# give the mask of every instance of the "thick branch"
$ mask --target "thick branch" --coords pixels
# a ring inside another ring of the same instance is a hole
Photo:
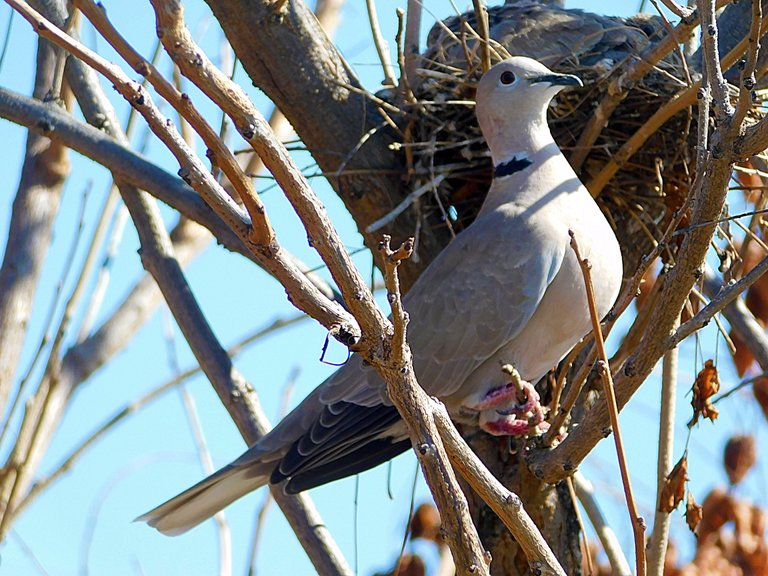
[[[4,412],[23,345],[39,278],[51,239],[53,222],[58,211],[61,189],[69,168],[66,148],[61,143],[30,131],[20,180],[13,206],[3,262],[0,271],[0,416]],[[39,38],[35,84],[33,94],[35,99],[42,100],[48,96],[53,85],[58,51],[47,41]]]
[[[465,480],[482,498],[504,523],[524,551],[534,573],[545,575],[560,576],[566,574],[538,528],[526,511],[519,496],[509,490],[495,478],[466,443],[454,426],[444,406],[432,401],[434,418],[452,464],[459,472]]]
[[[221,346],[197,303],[178,263],[156,206],[147,202],[148,197],[139,193],[134,194],[121,190],[136,225],[142,245],[141,256],[143,264],[157,282],[165,299],[196,358],[248,444],[253,444],[271,428],[259,402],[253,387],[234,367],[225,349]],[[272,493],[320,574],[351,574],[351,571],[330,534],[306,495],[290,496],[275,486]]]
[[[176,317],[182,327],[191,328],[185,321],[195,321],[195,303],[190,290],[186,285],[178,262],[172,255],[172,248],[156,206],[146,194],[124,184],[121,190],[143,241],[154,243],[147,246],[148,254],[155,254],[159,251],[163,255],[161,271],[171,275],[164,287],[181,288],[169,302],[178,305]],[[232,369],[229,358],[214,339],[206,339],[204,330],[202,336],[189,342],[202,342],[203,346],[194,350],[199,361],[203,355],[209,362],[200,364],[210,368],[206,373],[211,377],[220,377],[216,382],[220,384],[236,383],[227,389],[231,394],[236,422],[240,423],[247,440],[253,442],[269,428],[250,385]],[[276,498],[319,572],[326,574],[346,574],[351,572],[307,496],[292,497],[279,493]],[[85,116],[105,120],[105,128],[124,141],[125,137],[119,130],[113,110],[106,104],[106,100],[97,88],[98,84],[91,75],[89,98],[83,98],[81,105],[86,102],[91,106],[84,108]],[[62,397],[53,407],[62,405],[73,386],[61,386],[61,380],[50,387],[51,391]],[[56,423],[55,418],[46,425],[49,431]],[[34,470],[36,466],[27,466],[27,470]],[[194,323],[192,328],[203,326]]]

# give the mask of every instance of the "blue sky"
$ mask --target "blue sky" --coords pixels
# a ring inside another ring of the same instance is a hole
[[[215,530],[211,522],[179,538],[166,538],[131,519],[203,477],[179,394],[173,391],[114,430],[83,457],[73,471],[44,493],[16,523],[13,535],[0,547],[0,566],[3,574],[35,574],[38,570],[23,549],[26,545],[49,574],[212,574],[217,565]],[[400,547],[417,464],[409,453],[388,466],[311,491],[312,496],[349,562],[366,575],[389,567]],[[43,462],[41,473],[51,472],[73,447],[123,405],[172,376],[167,350],[168,325],[172,327],[181,367],[193,365],[193,359],[167,312],[161,309],[134,338],[129,347],[80,389]],[[252,264],[213,245],[188,268],[188,278],[219,339],[227,346],[258,327],[295,313],[280,286]],[[292,402],[296,403],[334,369],[318,361],[326,332],[310,320],[268,338],[237,359],[236,365],[255,386],[267,413],[276,420],[282,388],[295,368],[299,370]],[[85,201],[84,232],[74,260],[78,266],[110,181],[107,171],[72,153],[72,175],[67,184],[21,367],[24,372],[39,341],[48,304],[64,271],[64,258],[72,243],[81,208]],[[650,525],[654,498],[659,376],[655,372],[622,417],[634,484],[645,516]],[[725,483],[719,464],[724,428],[744,432],[761,428],[762,415],[737,397],[723,404],[717,428],[705,422],[692,434],[690,476],[699,500],[712,485]],[[244,444],[206,380],[198,376],[188,382],[217,468],[243,452]],[[272,508],[259,550],[257,574],[312,574],[311,565],[276,507]],[[364,3],[358,0],[346,5],[336,42],[368,88],[375,91],[382,75],[369,40]],[[626,550],[631,550],[631,533],[621,494],[612,443],[602,442],[582,469],[598,488],[602,502]],[[28,94],[32,88],[36,39],[27,24],[17,17],[10,36],[10,54],[0,70],[0,85]],[[25,142],[24,130],[0,120],[5,178],[0,179],[0,239],[4,243]],[[313,266],[321,264],[279,188],[264,193],[267,209],[285,247]],[[105,1],[111,19],[145,56],[154,46],[154,22],[148,2]],[[690,408],[685,394],[703,357],[714,357],[717,352],[713,328],[706,330],[698,353],[691,338],[681,349],[676,458],[681,454]],[[137,240],[129,225],[112,269],[113,278],[100,318],[106,318],[131,284],[142,274]],[[235,574],[245,574],[254,510],[264,501],[263,488],[226,509],[232,532]],[[187,22],[211,57],[217,61],[220,34],[202,1],[187,1]],[[350,251],[363,244],[344,208],[324,181],[313,179],[313,187],[326,205]],[[379,2],[379,16],[384,37],[394,44],[397,2]],[[764,467],[739,488],[746,496],[764,500],[766,474]],[[169,154],[153,139],[146,155],[174,174],[177,169]],[[237,78],[266,114],[271,106],[239,70]],[[119,59],[85,26],[82,38],[117,63]],[[443,0],[429,5],[438,17],[452,15],[451,3]],[[572,6],[600,12],[607,4],[596,0],[568,3]],[[371,269],[371,255],[360,252],[354,260],[367,276]],[[691,538],[677,516],[672,531],[690,547]],[[219,124],[220,112],[196,98],[213,125]],[[128,108],[105,82],[105,91],[111,95],[123,119]],[[635,2],[610,5],[617,15],[633,13]],[[737,382],[725,361],[720,365],[724,384]],[[0,30],[5,30],[11,8],[0,7]],[[419,476],[416,503],[429,497]],[[296,154],[300,167],[313,163],[305,153]],[[331,357],[346,357],[338,345],[330,350]],[[63,293],[68,295],[73,278],[66,278]],[[426,28],[433,23],[433,15],[424,14]],[[171,225],[175,217],[166,209],[165,220]],[[135,141],[142,137],[145,128],[140,124]],[[167,58],[159,67],[168,71]]]

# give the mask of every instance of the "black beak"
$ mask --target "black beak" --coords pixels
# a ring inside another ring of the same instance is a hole
[[[566,86],[576,86],[580,87],[584,85],[581,80],[576,76],[567,74],[555,74],[554,73],[534,77],[529,79],[530,84],[541,83],[547,83],[551,85]]]

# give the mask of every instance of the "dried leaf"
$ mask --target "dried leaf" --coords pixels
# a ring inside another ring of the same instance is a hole
[[[440,534],[441,521],[439,513],[436,507],[430,504],[424,503],[417,507],[412,518],[410,528],[412,539],[417,538],[421,538],[438,542],[442,541]]]
[[[718,416],[718,412],[711,403],[711,397],[719,391],[720,387],[720,383],[717,369],[714,365],[713,360],[709,359],[705,361],[705,366],[698,374],[695,382],[692,388],[693,395],[691,403],[693,408],[694,414],[688,425],[690,428],[698,422],[699,417],[707,418],[714,422]]]
[[[758,320],[764,325],[768,320],[768,278],[764,274],[748,289],[745,301],[746,305]],[[763,249],[758,243],[753,241],[748,246],[746,252],[743,257],[742,274],[746,274],[752,270],[765,257],[765,253]]]
[[[674,510],[683,499],[685,492],[685,482],[687,479],[687,457],[685,454],[674,467],[666,479],[661,494],[659,504],[659,511],[668,513]]]
[[[768,419],[768,378],[760,378],[753,383],[753,394],[760,407],[761,408],[766,419]]]
[[[416,555],[410,554],[406,554],[400,559],[398,564],[392,572],[380,573],[375,576],[425,576],[426,572],[426,565],[423,559]]]
[[[744,187],[744,197],[747,202],[754,204],[759,200],[762,193],[764,184],[760,175],[755,170],[754,166],[749,160],[745,160],[738,163],[738,165],[750,171],[747,172],[739,170],[734,171],[734,175],[740,186]]]
[[[755,438],[749,435],[740,435],[730,438],[725,447],[724,452],[724,466],[732,485],[738,484],[755,464],[757,458]]]
[[[733,361],[738,374],[741,378],[753,366],[755,359],[750,349],[737,332],[732,330],[728,333],[734,346],[735,350],[733,354]]]
[[[702,519],[703,513],[703,507],[696,502],[690,489],[687,494],[685,518],[690,530],[695,533],[698,526]]]
[[[709,535],[718,531],[721,527],[734,518],[734,504],[730,496],[721,488],[716,488],[711,491],[702,504],[702,519],[699,525],[699,541],[705,541]]]

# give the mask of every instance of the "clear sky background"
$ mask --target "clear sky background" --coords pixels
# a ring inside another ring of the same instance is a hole
[[[44,493],[16,524],[10,537],[0,548],[0,574],[74,574],[213,574],[217,568],[215,524],[209,522],[183,536],[169,539],[132,519],[203,477],[179,393],[173,391],[124,423],[89,451],[71,472]],[[312,497],[349,562],[363,575],[390,568],[402,542],[416,469],[415,459],[409,452],[388,466],[311,491]],[[125,350],[79,390],[42,465],[41,473],[51,472],[70,451],[123,405],[174,375],[167,351],[170,325],[182,369],[195,362],[167,311],[159,310]],[[187,269],[188,278],[219,339],[228,346],[257,328],[296,313],[279,285],[254,265],[213,245]],[[109,174],[102,168],[72,152],[72,174],[67,183],[56,228],[21,365],[24,373],[38,344],[49,303],[59,281],[65,278],[63,293],[68,295],[73,279],[63,267],[84,205],[83,232],[74,262],[77,270],[110,183]],[[318,361],[326,332],[310,320],[266,338],[235,361],[238,368],[255,385],[268,415],[276,421],[283,387],[297,369],[294,405],[334,369]],[[655,372],[622,416],[633,478],[643,513],[650,525],[654,506],[659,378]],[[705,422],[692,434],[690,470],[694,492],[700,500],[712,486],[727,482],[719,464],[724,441],[720,430],[755,431],[765,440],[765,426],[754,404],[740,401],[738,395],[722,405],[717,427]],[[204,376],[188,381],[216,467],[223,465],[243,452],[244,443]],[[368,88],[375,91],[383,77],[371,42],[363,0],[349,0],[344,9],[336,43]],[[258,575],[311,574],[314,570],[276,506],[272,510],[258,551]],[[598,486],[600,500],[629,555],[631,550],[631,532],[622,498],[612,443],[603,442],[583,466],[584,474]],[[37,39],[27,24],[17,17],[11,31],[9,55],[0,70],[0,85],[27,94],[31,93]],[[25,130],[0,120],[3,175],[0,179],[0,242],[4,244],[24,150]],[[153,15],[148,1],[106,0],[109,17],[146,57],[155,44]],[[713,328],[707,328],[698,354],[691,339],[682,345],[675,460],[681,455],[691,408],[685,395],[703,358],[718,356]],[[307,246],[305,233],[279,189],[271,187],[262,196],[283,245],[311,265],[321,265],[319,257]],[[138,241],[129,224],[112,269],[113,279],[99,318],[106,318],[143,271],[137,254]],[[235,574],[245,574],[256,509],[265,501],[263,488],[226,509],[233,540]],[[213,60],[218,61],[221,33],[202,0],[186,1],[187,22]],[[351,251],[363,246],[354,224],[326,182],[316,178],[311,181]],[[378,8],[384,37],[394,46],[397,7],[405,8],[405,0],[386,0]],[[611,3],[584,0],[567,5],[621,16],[635,13],[637,2]],[[764,466],[738,489],[748,497],[765,502],[766,475]],[[425,36],[434,19],[454,14],[449,0],[432,1],[424,15]],[[177,168],[171,156],[151,137],[147,156],[174,174]],[[271,105],[239,69],[236,77],[266,115]],[[85,23],[82,38],[116,63],[119,59]],[[676,513],[672,536],[690,552],[692,539]],[[198,97],[195,101],[214,125],[219,125],[221,113]],[[726,360],[719,365],[725,388],[738,381]],[[371,255],[359,252],[354,259],[366,275],[371,273]],[[127,117],[127,107],[105,82],[122,119]],[[430,497],[419,474],[416,489],[417,503]],[[5,31],[11,8],[0,5],[0,31]],[[309,155],[297,152],[298,164],[314,171]],[[331,346],[330,357],[343,360],[346,352],[339,346]],[[134,143],[145,137],[141,122]],[[166,209],[166,221],[172,225],[175,216]],[[158,66],[168,72],[168,58]],[[8,441],[0,449],[7,455]]]

